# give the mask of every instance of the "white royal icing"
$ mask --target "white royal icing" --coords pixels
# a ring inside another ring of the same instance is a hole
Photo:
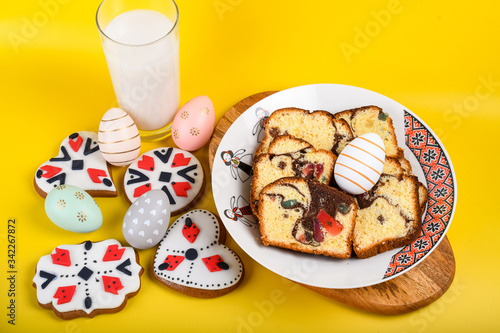
[[[74,133],[64,139],[59,148],[59,155],[42,164],[37,170],[35,177],[35,181],[37,185],[43,192],[48,193],[54,188],[60,185],[73,185],[87,191],[100,191],[116,193],[116,188],[109,173],[106,161],[99,150],[96,132],[82,131]]]
[[[130,247],[122,247],[117,240],[112,239],[94,243],[88,242],[76,245],[62,245],[53,250],[52,255],[60,251],[68,250],[71,262],[70,266],[55,264],[51,255],[41,257],[37,265],[36,274],[32,281],[36,284],[38,302],[45,305],[51,303],[55,310],[62,313],[78,310],[82,310],[89,315],[93,310],[118,308],[124,301],[127,295],[138,291],[140,287],[140,273],[142,268],[136,261],[136,254],[134,249]],[[112,246],[118,245],[118,249],[125,249],[120,260],[102,261],[110,244]],[[70,302],[58,304],[60,298],[53,297],[59,295],[58,290],[62,287],[69,287],[76,286],[74,293]],[[116,290],[117,294],[104,290],[103,275],[113,279],[118,278],[122,287]],[[91,247],[87,249],[90,243]]]
[[[135,203],[136,199],[146,192],[155,189],[161,189],[167,194],[172,214],[174,215],[193,202],[203,187],[204,173],[202,166],[196,157],[192,154],[186,151],[180,149],[169,147],[164,147],[149,151],[139,156],[134,162],[130,164],[124,176],[124,183],[125,195],[131,203]],[[173,166],[174,161],[178,163]]]
[[[234,285],[241,279],[243,272],[243,264],[235,253],[224,245],[218,243],[220,234],[220,230],[217,218],[211,212],[204,210],[193,210],[178,218],[167,231],[158,248],[155,256],[154,265],[154,273],[161,278],[182,286],[210,290],[219,290],[228,288]],[[211,272],[203,262],[203,258],[219,255],[227,266],[227,269]],[[199,233],[195,241],[192,243],[185,238],[182,231],[188,217],[199,229]],[[173,270],[159,269],[169,255],[173,255],[185,257],[179,265]],[[197,257],[193,261],[187,258],[187,251],[196,251]]]

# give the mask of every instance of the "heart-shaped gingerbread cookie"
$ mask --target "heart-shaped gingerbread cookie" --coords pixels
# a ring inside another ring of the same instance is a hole
[[[42,164],[37,170],[35,175],[34,182],[35,188],[40,195],[44,197],[54,188],[60,185],[73,185],[88,192],[91,196],[116,196],[117,194],[107,163],[100,153],[97,138],[97,134],[93,132],[83,131],[71,134],[60,144],[59,155]]]
[[[217,216],[206,210],[192,210],[178,218],[169,228],[159,245],[155,256],[153,269],[155,277],[165,285],[175,290],[188,295],[203,298],[211,298],[224,295],[232,291],[241,283],[244,273],[244,266],[237,254],[222,244],[225,239],[225,230]]]

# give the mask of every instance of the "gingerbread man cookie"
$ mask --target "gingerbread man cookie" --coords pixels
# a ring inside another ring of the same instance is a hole
[[[124,190],[127,200],[132,203],[143,194],[153,189],[161,189],[168,197],[171,210],[171,215],[177,215],[190,209],[200,198],[203,193],[205,185],[205,177],[203,168],[197,158],[192,154],[186,151],[180,149],[169,147],[165,147],[149,151],[139,156],[128,168],[124,176]]]
[[[175,290],[188,295],[203,298],[211,298],[224,295],[234,290],[242,281],[244,274],[244,266],[237,254],[225,246],[221,244],[225,239],[225,230],[217,216],[205,210],[193,210],[178,218],[167,231],[158,248],[155,256],[153,269],[155,277],[165,285]]]
[[[47,194],[54,188],[61,185],[73,185],[84,190],[92,196],[116,196],[117,194],[106,160],[102,157],[97,140],[97,134],[93,132],[81,131],[72,134],[65,138],[60,146],[59,155],[42,164],[37,170],[35,175],[34,182],[35,188],[40,195],[45,198]]]
[[[78,317],[92,317],[101,313],[111,313],[119,311],[125,306],[127,299],[137,294],[141,285],[140,277],[143,272],[137,252],[132,247],[122,247],[118,241],[111,239],[94,243],[89,241],[76,245],[62,245],[55,248],[51,254],[41,257],[37,265],[33,285],[36,289],[38,302],[43,308],[53,309],[56,315],[63,319],[70,319]]]

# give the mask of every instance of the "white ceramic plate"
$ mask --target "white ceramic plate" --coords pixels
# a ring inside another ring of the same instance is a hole
[[[450,158],[439,140],[429,127],[413,113],[400,104],[380,94],[357,87],[332,84],[316,84],[292,88],[274,94],[260,101],[249,108],[234,122],[222,139],[214,158],[212,176],[212,188],[217,209],[224,224],[232,237],[247,254],[268,269],[286,278],[308,285],[326,288],[356,288],[377,284],[393,278],[410,270],[424,260],[437,246],[443,238],[450,225],[455,209],[457,196],[456,180]],[[414,174],[429,188],[429,200],[423,217],[422,235],[409,246],[386,252],[367,259],[352,258],[343,260],[322,256],[301,253],[269,246],[262,245],[257,224],[250,211],[249,198],[253,154],[264,134],[263,127],[267,116],[276,109],[287,107],[296,107],[309,110],[325,110],[333,113],[366,105],[375,105],[381,107],[393,120],[399,146],[404,148],[406,158],[410,161]]]

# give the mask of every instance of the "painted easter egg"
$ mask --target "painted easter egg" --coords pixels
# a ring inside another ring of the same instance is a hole
[[[58,226],[66,230],[79,233],[86,233],[94,231],[100,228],[103,221],[103,217],[100,208],[92,197],[85,191],[75,186],[69,185],[59,185],[49,192],[45,200],[45,210],[47,215],[52,222]]]
[[[160,242],[169,226],[171,210],[168,197],[164,191],[158,189],[149,191],[140,196],[129,208],[124,218],[122,231],[126,240],[132,247],[139,249],[145,249],[153,247]]]
[[[382,139],[378,134],[372,133],[367,133],[356,138],[347,145],[342,151],[338,157],[334,169],[334,177],[337,184],[341,189],[351,194],[355,195],[363,193],[371,189],[379,179],[385,162],[385,147]]]
[[[102,118],[99,126],[98,137],[99,148],[104,159],[111,164],[117,166],[124,166],[129,164],[140,154],[141,141],[138,129],[134,121],[126,112],[119,108],[112,108],[106,112]]]
[[[172,125],[172,137],[175,144],[180,148],[189,151],[194,151],[200,148],[206,144],[210,138],[214,130],[215,116],[214,107],[212,101],[206,96],[199,96],[190,100],[179,109],[174,118]]]

